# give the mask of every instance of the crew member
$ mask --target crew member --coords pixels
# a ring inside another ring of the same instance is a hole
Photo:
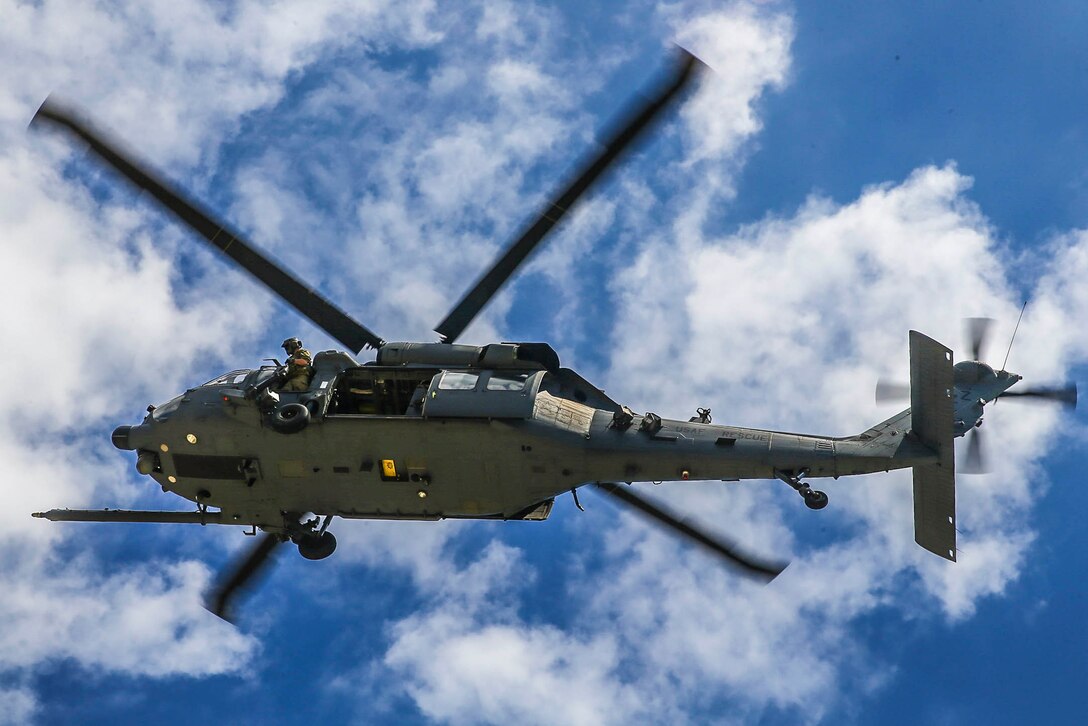
[[[312,358],[309,352],[302,347],[302,343],[296,336],[285,340],[282,345],[287,355],[285,379],[278,389],[282,391],[304,391],[308,389],[313,375]]]

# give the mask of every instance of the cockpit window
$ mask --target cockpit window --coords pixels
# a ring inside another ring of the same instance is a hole
[[[254,385],[259,385],[275,374],[278,369],[272,366],[264,366],[258,370],[255,379],[252,383]]]
[[[220,376],[202,385],[205,386],[240,385],[249,374],[250,370],[236,370]]]
[[[470,390],[474,389],[477,383],[479,376],[473,373],[451,372],[448,371],[443,374],[438,386],[439,390]]]
[[[155,408],[152,412],[153,419],[158,420],[162,420],[166,418],[172,413],[178,409],[184,396],[180,395],[162,405]]]
[[[492,374],[486,385],[486,390],[491,391],[522,391],[530,374],[526,373],[496,373]]]

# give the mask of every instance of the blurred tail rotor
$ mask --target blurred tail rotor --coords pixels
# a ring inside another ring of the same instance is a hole
[[[1077,402],[1077,388],[1075,383],[1069,382],[1060,387],[1043,387],[1018,391],[1008,391],[1001,394],[998,398],[1019,397],[1029,400],[1056,402],[1068,409],[1075,409]]]
[[[876,403],[881,404],[899,402],[909,400],[910,394],[910,389],[909,385],[901,382],[891,381],[884,379],[879,379],[876,388]]]
[[[989,472],[983,441],[982,430],[976,427],[971,429],[966,435],[966,452],[957,469],[959,473],[968,474],[985,474]]]
[[[965,328],[965,335],[971,354],[971,360],[976,361],[982,361],[982,352],[986,345],[992,325],[995,321],[991,318],[978,317],[974,318],[966,318],[964,322]]]

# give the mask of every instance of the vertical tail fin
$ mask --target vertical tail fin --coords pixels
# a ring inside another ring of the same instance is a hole
[[[921,442],[935,451],[939,457],[938,463],[915,466],[913,472],[914,515],[916,542],[927,550],[952,561],[956,560],[954,433],[953,428],[953,363],[950,349],[914,330],[909,333],[910,350],[911,402],[912,431]]]

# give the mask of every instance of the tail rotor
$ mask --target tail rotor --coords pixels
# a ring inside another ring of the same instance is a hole
[[[965,474],[985,474],[990,472],[985,452],[983,431],[976,426],[965,435],[966,443],[966,450],[965,455],[960,461],[956,471]]]
[[[965,326],[965,337],[972,356],[971,360],[977,362],[981,362],[982,358],[982,352],[986,345],[989,336],[990,330],[995,320],[991,318],[978,317],[974,318],[966,318],[964,322]]]
[[[967,474],[980,474],[988,472],[986,448],[980,427],[984,405],[1002,398],[1016,398],[1022,401],[1056,403],[1071,411],[1077,405],[1077,388],[1075,383],[1067,382],[1061,385],[1007,390],[1022,378],[1004,370],[996,371],[984,362],[983,358],[994,322],[993,318],[978,317],[964,319],[965,346],[972,358],[955,364],[956,436],[964,436],[966,440],[964,455],[957,459],[957,471]],[[909,401],[911,396],[910,386],[901,382],[879,379],[876,386],[876,402],[880,404]]]

